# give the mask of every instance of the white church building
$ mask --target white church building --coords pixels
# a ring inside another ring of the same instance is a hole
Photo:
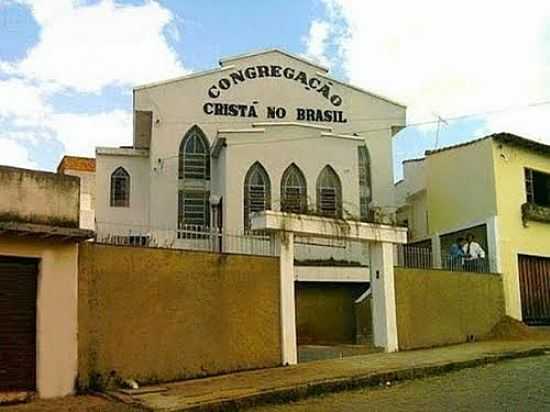
[[[134,119],[133,145],[129,147],[97,147],[96,152],[96,180],[95,215],[98,238],[116,237],[139,243],[153,242],[160,246],[183,247],[191,243],[212,241],[206,234],[216,232],[244,236],[248,234],[251,213],[266,210],[306,213],[371,221],[374,214],[390,216],[394,213],[393,186],[392,138],[405,124],[406,108],[400,104],[330,77],[326,68],[280,50],[275,49],[221,59],[219,68],[137,87],[133,91]]]

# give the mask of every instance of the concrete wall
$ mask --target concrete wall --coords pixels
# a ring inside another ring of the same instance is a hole
[[[80,228],[84,229],[95,230],[95,181],[96,179],[94,171],[88,171],[67,169],[63,171],[65,175],[74,176],[78,177],[80,180]]]
[[[74,392],[74,385],[77,375],[77,291],[78,251],[76,243],[66,243],[15,237],[0,236],[0,255],[36,258],[40,259],[38,279],[37,312],[37,387],[38,395],[42,398],[48,398],[64,396]]]
[[[0,167],[0,185],[2,192],[0,199],[0,220],[7,221],[79,228],[79,179],[72,176],[66,176],[53,173],[2,166]]]
[[[96,244],[83,244],[80,251],[79,304],[79,385],[85,387],[97,383],[104,384],[112,372],[119,377],[135,379],[139,382],[166,381],[212,375],[240,370],[276,366],[281,364],[279,289],[279,261],[275,258],[228,255],[165,249],[119,247]]]
[[[502,279],[500,275],[452,272],[437,270],[430,270],[395,268],[395,285],[399,347],[402,350],[445,345],[466,342],[473,336],[476,340],[486,335],[505,313]]]
[[[299,344],[354,344],[356,340],[356,315],[355,300],[368,288],[368,284],[354,283],[304,282],[296,282],[296,300],[297,338]]]
[[[429,155],[426,159],[427,175],[427,208],[429,212],[428,220],[430,233],[440,233],[475,222],[482,221],[497,214],[497,206],[495,188],[495,172],[493,164],[492,143],[491,139],[487,139],[452,150],[446,150]]]
[[[518,254],[546,257],[550,257],[550,224],[528,221],[526,227],[522,224],[521,205],[527,201],[526,197],[524,168],[529,168],[550,174],[550,157],[534,151],[512,146],[507,144],[493,143],[496,174],[498,219],[498,228],[497,233],[500,261],[507,301],[507,314],[522,320],[519,278],[518,259]]]

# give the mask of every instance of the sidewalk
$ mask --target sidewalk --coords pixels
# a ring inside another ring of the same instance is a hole
[[[284,402],[326,392],[383,384],[388,381],[412,379],[519,357],[543,355],[550,352],[550,340],[540,341],[490,341],[458,345],[440,348],[395,353],[389,354],[381,353],[308,363],[292,366],[236,373],[222,376],[166,384],[158,387],[147,387],[134,391],[116,392],[110,394],[123,402],[149,410],[176,411],[211,411],[233,409],[271,402]]]

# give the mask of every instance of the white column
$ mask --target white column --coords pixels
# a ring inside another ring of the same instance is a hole
[[[438,268],[441,269],[442,267],[442,261],[441,244],[440,237],[438,233],[435,233],[431,238],[432,252],[432,256],[434,268]]]
[[[373,310],[374,340],[375,346],[384,347],[387,352],[393,352],[398,351],[398,345],[395,292],[393,254],[393,244],[385,242],[372,242],[369,244],[370,256],[370,274],[373,293]]]
[[[282,365],[292,365],[297,363],[297,349],[296,326],[295,303],[295,297],[294,254],[294,234],[290,232],[277,232],[276,237],[280,247],[280,295],[281,329]]]

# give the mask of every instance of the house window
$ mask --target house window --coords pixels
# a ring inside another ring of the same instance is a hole
[[[546,207],[550,207],[550,174],[545,173],[525,168],[525,178],[526,196],[527,202],[536,205]]]
[[[130,191],[130,177],[127,171],[122,167],[118,167],[111,175],[110,202],[110,207],[129,207]]]
[[[368,219],[368,206],[372,199],[371,188],[370,163],[370,157],[366,145],[358,146],[358,164],[360,208],[360,218],[364,221]]]
[[[251,166],[245,178],[244,189],[244,223],[247,230],[250,228],[250,214],[256,212],[267,210],[271,208],[271,186],[269,177],[266,171],[260,163],[257,162]]]
[[[341,183],[339,178],[333,168],[327,165],[321,172],[317,181],[317,209],[320,214],[335,217],[340,217],[342,214],[342,206]]]
[[[189,230],[201,232],[208,230],[209,222],[210,218],[209,213],[209,196],[208,192],[199,190],[180,190],[178,193],[178,228],[181,230]]]
[[[179,179],[201,179],[210,180],[210,163],[209,146],[208,141],[201,129],[197,126],[193,126],[186,134],[181,143],[179,150],[178,175]]]
[[[307,190],[305,177],[299,168],[294,163],[287,168],[283,174],[281,185],[281,209],[283,212],[298,213],[305,213],[307,210]]]

